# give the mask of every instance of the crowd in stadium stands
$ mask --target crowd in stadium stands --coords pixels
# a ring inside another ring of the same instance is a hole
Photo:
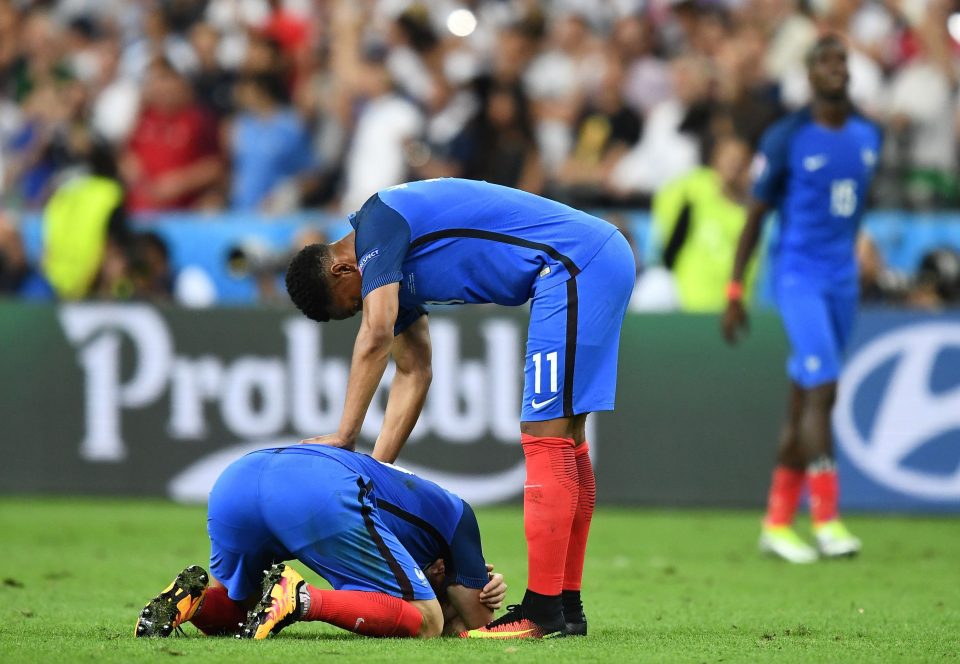
[[[5,210],[43,210],[59,187],[93,158],[112,160],[104,176],[120,185],[123,213],[220,209],[276,214],[300,208],[355,210],[375,190],[410,179],[455,176],[483,179],[547,195],[585,208],[646,207],[657,192],[711,164],[727,175],[722,195],[742,203],[751,150],[767,125],[809,98],[803,55],[819,33],[833,30],[849,39],[852,97],[861,111],[883,125],[886,137],[873,199],[883,207],[934,209],[958,205],[958,73],[960,20],[951,0],[498,0],[415,2],[400,0],[0,0],[0,201]],[[17,256],[10,215],[0,221],[0,251],[12,265]],[[110,240],[100,253],[109,260]]]

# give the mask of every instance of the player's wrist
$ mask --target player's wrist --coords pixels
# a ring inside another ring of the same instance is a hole
[[[742,303],[744,291],[742,282],[737,280],[732,280],[728,283],[726,293],[728,302],[733,303]]]

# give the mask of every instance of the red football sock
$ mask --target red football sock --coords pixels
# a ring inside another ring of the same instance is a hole
[[[813,523],[816,525],[838,518],[838,497],[839,491],[837,474],[834,468],[824,470],[819,470],[815,472],[808,472],[808,483],[810,498],[810,506]]]
[[[524,521],[528,552],[528,589],[546,596],[559,596],[562,590],[567,552],[579,494],[577,467],[572,439],[541,437],[522,435],[522,445],[526,461],[526,479],[524,487]]]
[[[805,471],[791,468],[780,465],[775,468],[769,493],[765,524],[772,526],[785,526],[791,524],[799,503],[806,475]]]
[[[423,619],[422,613],[411,604],[399,598],[382,593],[360,591],[332,590],[320,589],[307,584],[310,597],[309,608],[303,621],[322,621],[361,635],[380,637],[414,637],[418,635]]]
[[[207,589],[202,604],[191,619],[190,622],[202,632],[207,635],[220,635],[233,634],[239,631],[240,625],[246,617],[246,610],[237,602],[229,598],[226,588],[219,586],[214,586]]]
[[[579,591],[581,587],[587,541],[596,499],[596,489],[595,478],[589,453],[588,443],[586,442],[574,448],[574,452],[579,486],[579,494],[568,547],[564,575],[563,590]]]

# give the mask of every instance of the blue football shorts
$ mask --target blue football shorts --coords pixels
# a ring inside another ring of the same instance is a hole
[[[335,589],[381,592],[408,600],[434,599],[435,595],[422,570],[382,520],[370,494],[371,481],[330,458],[318,455],[288,454],[275,450],[253,452],[233,463],[220,477],[211,491],[208,509],[208,532],[211,543],[211,575],[226,586],[230,599],[242,600],[259,593],[263,571],[275,562],[296,559],[325,579]]]
[[[542,421],[614,408],[620,331],[635,282],[636,264],[632,248],[622,234],[618,232],[611,235],[598,252],[575,277],[535,294],[532,300],[524,369],[524,385],[521,421]]]
[[[796,276],[786,275],[778,280],[775,286],[777,304],[792,351],[787,361],[787,371],[790,378],[802,388],[809,389],[838,380],[842,367],[843,357],[856,317],[858,294],[855,288],[833,290]]]

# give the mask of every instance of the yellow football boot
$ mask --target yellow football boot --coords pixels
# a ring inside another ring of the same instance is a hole
[[[272,566],[265,574],[262,586],[263,594],[257,605],[248,612],[247,619],[237,638],[251,638],[257,640],[262,640],[300,619],[302,608],[299,591],[305,582],[302,576],[292,568],[282,563]]]
[[[208,586],[209,576],[203,568],[192,564],[180,572],[170,585],[143,608],[139,615],[135,629],[135,637],[168,637],[183,623],[190,620],[200,606]]]

